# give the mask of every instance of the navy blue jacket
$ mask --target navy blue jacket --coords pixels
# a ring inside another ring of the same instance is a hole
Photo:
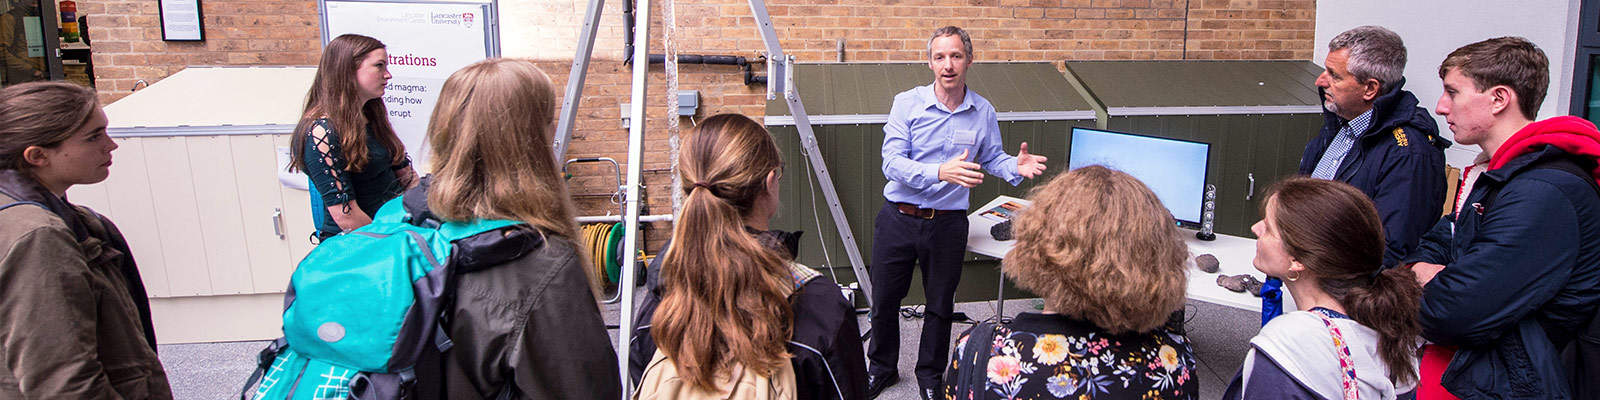
[[[1593,316],[1600,301],[1600,198],[1590,184],[1574,174],[1550,168],[1529,168],[1536,162],[1569,155],[1560,149],[1548,146],[1516,157],[1500,168],[1483,172],[1453,222],[1447,216],[1428,233],[1406,263],[1419,261],[1447,265],[1425,286],[1419,309],[1424,339],[1459,348],[1441,377],[1443,386],[1461,399],[1569,399],[1566,379],[1561,367],[1559,351]],[[1488,190],[1499,187],[1499,193],[1487,202]]]
[[[1442,213],[1446,193],[1444,149],[1451,143],[1439,136],[1436,121],[1425,109],[1418,107],[1418,101],[1412,93],[1401,89],[1405,83],[1403,78],[1375,100],[1371,124],[1366,131],[1358,134],[1357,141],[1336,172],[1335,179],[1349,184],[1361,190],[1373,201],[1382,218],[1387,245],[1383,266],[1392,266],[1415,248],[1418,240],[1439,218]],[[1319,134],[1308,143],[1300,162],[1299,174],[1310,175],[1345,121],[1324,108],[1325,122]]]

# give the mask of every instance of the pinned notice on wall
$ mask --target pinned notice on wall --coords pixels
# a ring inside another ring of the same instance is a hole
[[[44,51],[43,31],[40,17],[23,17],[23,26],[26,40],[27,50],[27,57],[44,57]]]
[[[164,41],[204,41],[203,26],[203,16],[199,0],[159,0],[159,10],[163,37]]]

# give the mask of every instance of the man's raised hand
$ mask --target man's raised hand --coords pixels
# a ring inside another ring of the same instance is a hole
[[[967,161],[969,150],[963,150],[962,154],[940,165],[938,176],[941,181],[949,182],[967,188],[971,188],[982,183],[983,177],[983,173],[979,171],[980,165]]]
[[[1019,175],[1025,178],[1033,178],[1043,173],[1046,168],[1045,162],[1047,161],[1047,157],[1028,153],[1028,143],[1023,142],[1019,153],[1017,157],[1018,166],[1017,170]]]

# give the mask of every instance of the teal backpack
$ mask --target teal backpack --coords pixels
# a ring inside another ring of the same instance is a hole
[[[414,397],[416,379],[413,368],[430,345],[443,354],[452,345],[441,323],[453,299],[455,272],[447,265],[455,241],[521,223],[511,220],[481,220],[469,222],[441,222],[430,215],[410,216],[401,196],[385,204],[376,214],[372,223],[356,230],[324,240],[298,264],[285,297],[283,336],[260,353],[257,369],[243,387],[240,398],[312,400],[317,399],[405,399]]]

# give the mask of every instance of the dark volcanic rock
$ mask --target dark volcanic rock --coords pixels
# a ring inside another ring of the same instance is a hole
[[[1196,257],[1195,261],[1197,268],[1206,273],[1218,273],[1220,263],[1216,257],[1210,254],[1203,254]]]

